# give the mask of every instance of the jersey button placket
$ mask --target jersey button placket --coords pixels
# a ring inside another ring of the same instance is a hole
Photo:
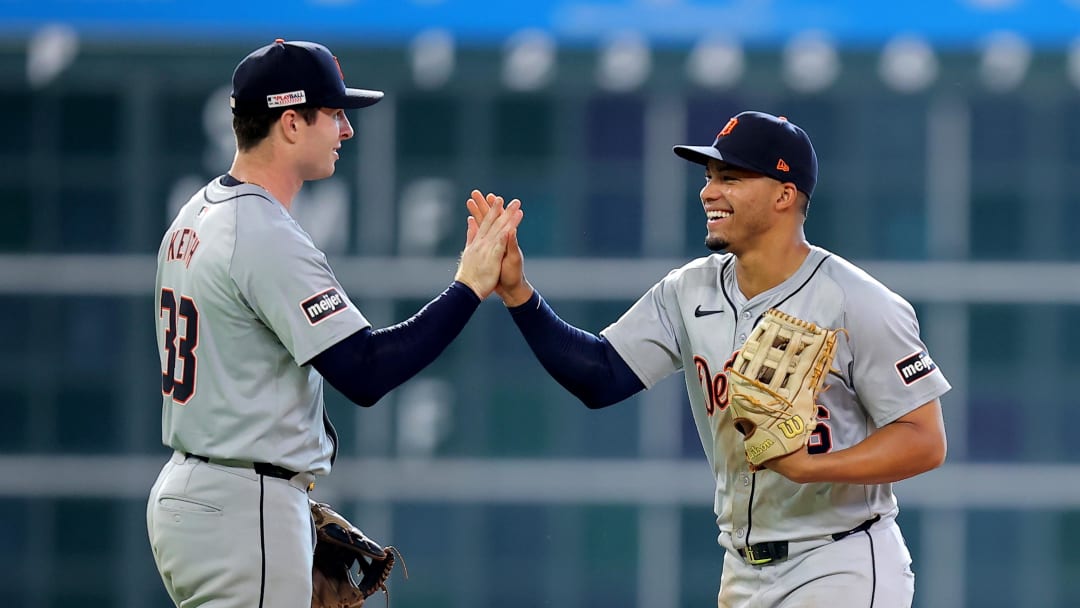
[[[731,488],[734,494],[733,498],[732,523],[735,528],[735,537],[741,541],[745,540],[749,523],[747,508],[750,503],[750,492],[751,478],[744,468],[743,471],[733,472]],[[736,327],[738,334],[738,349],[744,344],[748,335],[753,317],[752,311],[748,308],[739,312]]]
[[[730,481],[732,512],[732,525],[737,539],[742,539],[749,524],[747,508],[750,503],[750,484],[747,469],[732,471]]]
[[[737,341],[735,345],[736,348],[740,348],[746,341],[750,327],[749,322],[752,317],[752,313],[749,309],[745,309],[740,313],[738,315],[735,329],[737,332]]]

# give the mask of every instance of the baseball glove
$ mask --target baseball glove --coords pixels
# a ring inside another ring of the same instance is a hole
[[[386,591],[386,582],[395,563],[396,549],[391,546],[383,547],[368,537],[325,503],[308,500],[316,530],[316,544],[314,552],[312,599],[311,608],[360,608],[368,597],[380,590]],[[358,573],[354,578],[353,567],[355,562],[359,562]]]
[[[843,330],[829,330],[770,308],[755,327],[727,370],[729,398],[735,427],[743,434],[746,457],[752,471],[761,470],[765,462],[795,452],[806,446],[817,425],[817,396],[832,365],[838,333]]]

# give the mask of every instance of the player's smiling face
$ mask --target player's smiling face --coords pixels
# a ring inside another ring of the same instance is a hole
[[[780,182],[762,174],[735,167],[719,161],[710,160],[705,171],[705,184],[699,194],[705,211],[707,232],[705,243],[711,251],[729,251],[737,255],[751,243],[756,235],[763,233],[770,227],[771,202],[782,187]]]
[[[353,129],[344,111],[340,109],[321,108],[317,114],[317,120],[308,127],[307,137],[304,143],[305,149],[304,154],[305,162],[303,179],[308,180],[322,179],[333,175],[335,168],[335,164],[339,157],[338,150],[341,146],[341,142],[352,137],[354,133]]]

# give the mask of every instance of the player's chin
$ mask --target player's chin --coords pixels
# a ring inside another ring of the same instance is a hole
[[[336,166],[335,162],[330,162],[325,167],[321,167],[314,171],[312,176],[307,178],[309,181],[323,179],[330,177],[335,174]]]
[[[724,252],[730,247],[730,243],[724,238],[711,234],[709,234],[705,240],[705,246],[710,250],[716,252]]]

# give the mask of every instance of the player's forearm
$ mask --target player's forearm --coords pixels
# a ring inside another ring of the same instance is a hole
[[[553,378],[590,408],[595,409],[614,404],[644,389],[644,385],[605,339],[570,325],[557,316],[536,292],[523,305],[509,309],[516,324],[539,361]]]
[[[946,450],[944,435],[915,423],[904,421],[897,421],[882,428],[855,446],[838,451],[810,456],[811,466],[797,481],[804,483],[823,482],[866,484],[888,483],[902,480],[936,468],[944,461]]]
[[[456,282],[409,319],[396,325],[375,331],[358,332],[326,350],[312,361],[315,368],[335,388],[356,404],[366,407],[372,405],[388,392],[406,381],[434,361],[461,331],[480,303],[479,297],[466,285]]]

